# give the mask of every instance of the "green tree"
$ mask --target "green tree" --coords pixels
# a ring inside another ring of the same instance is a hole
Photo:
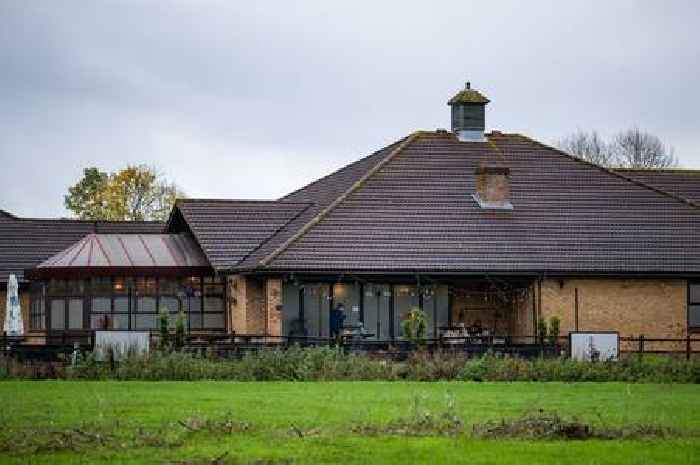
[[[154,168],[144,165],[134,165],[110,174],[104,173],[93,167],[85,168],[82,180],[70,187],[64,200],[65,206],[79,218],[89,220],[122,220],[131,221],[158,220],[162,221],[166,219],[176,199],[183,196],[175,184],[163,179]]]
[[[78,183],[68,188],[68,193],[63,200],[66,208],[74,213],[81,219],[99,219],[107,207],[105,195],[109,182],[109,175],[94,167],[90,167],[83,170],[83,177]]]

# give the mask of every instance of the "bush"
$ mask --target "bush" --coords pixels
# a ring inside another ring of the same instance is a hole
[[[174,350],[178,351],[182,350],[185,344],[185,340],[186,318],[185,314],[182,310],[178,313],[175,324]]]
[[[158,318],[159,332],[160,333],[159,346],[160,350],[168,350],[170,345],[169,342],[169,315],[167,307],[161,306],[159,310]]]
[[[401,323],[402,335],[409,341],[415,344],[419,344],[423,343],[426,335],[427,327],[427,323],[425,314],[421,308],[417,307],[414,307],[410,309],[405,318]]]
[[[451,354],[440,352],[430,353],[422,351],[415,351],[408,359],[405,364],[402,373],[402,378],[415,381],[427,381],[452,380],[457,379],[465,366],[466,358],[461,354]]]
[[[546,320],[540,317],[537,321],[537,335],[539,343],[543,344],[547,335],[547,324]]]
[[[557,316],[552,316],[549,321],[549,343],[552,345],[557,345],[560,334],[560,320]]]
[[[75,379],[165,380],[298,381],[324,381],[347,380],[359,381],[380,380],[392,381],[397,380],[427,381],[450,380],[501,382],[524,381],[547,382],[605,382],[610,381],[636,383],[700,383],[700,358],[689,361],[668,356],[629,357],[618,361],[592,362],[574,361],[567,358],[549,359],[527,359],[489,354],[481,357],[468,359],[462,354],[420,351],[415,352],[404,362],[376,360],[366,356],[348,354],[332,347],[306,348],[295,346],[285,350],[275,349],[252,352],[239,359],[216,359],[179,352],[153,352],[149,354],[132,354],[120,362],[111,370],[107,364],[96,361],[92,355],[87,355],[76,367],[68,367],[55,375]],[[0,377],[21,377],[21,371],[17,370],[12,373],[0,370]]]
[[[672,357],[647,357],[640,359],[635,357],[625,358],[618,361],[592,362],[575,361],[568,358],[528,360],[510,357],[487,356],[467,361],[459,376],[459,379],[473,381],[515,381],[608,382],[657,383],[700,383],[700,360],[687,361]]]

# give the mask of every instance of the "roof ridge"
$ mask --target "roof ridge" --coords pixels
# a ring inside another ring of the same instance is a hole
[[[17,216],[5,210],[1,209],[0,210],[0,215],[3,215],[8,217],[9,218],[13,219],[17,219]]]
[[[400,141],[396,147],[386,156],[373,166],[330,204],[322,209],[319,213],[312,218],[293,235],[272,252],[266,256],[259,262],[262,266],[266,266],[275,258],[310,230],[314,226],[317,224],[335,208],[346,199],[369,179],[409,145],[426,132],[424,131],[416,131],[411,134]]]
[[[655,192],[662,195],[672,198],[693,208],[700,208],[698,204],[693,201],[650,185],[616,171],[612,168],[607,168],[580,158],[574,156],[560,149],[546,144],[519,133],[514,133],[513,135],[535,144],[563,155],[579,163],[584,164],[597,169],[606,173],[625,180],[631,183]]]
[[[293,221],[295,220],[310,208],[313,203],[307,202],[303,202],[307,206],[300,210],[294,215],[288,221],[281,225],[273,232],[262,241],[254,248],[247,254],[242,257],[236,264],[231,267],[232,268],[242,263],[260,249],[271,240],[283,229]],[[281,203],[294,204],[298,202],[279,202]]]
[[[212,198],[185,198],[181,199],[177,199],[176,203],[203,202],[224,203],[267,203],[272,204],[277,203],[281,200],[277,199],[234,199]],[[284,202],[290,204],[310,204],[310,202]]]
[[[179,212],[182,217],[183,218],[191,236],[196,244],[202,252],[206,260],[212,268],[215,268],[210,258],[202,244],[201,240],[190,225],[190,221],[187,217],[184,211],[180,208],[178,204],[178,200],[176,200],[171,211],[166,224],[163,230],[166,231],[171,231],[171,224],[174,219],[175,211]]]
[[[278,199],[278,200],[283,201],[288,197],[298,193],[322,181],[351,166],[366,160],[384,150],[395,145],[400,144],[410,136],[406,136],[383,147],[359,159],[350,162],[327,174],[310,182]]]
[[[59,222],[63,222],[77,224],[136,224],[140,225],[147,224],[159,224],[164,225],[167,223],[156,220],[94,220],[74,218],[51,218],[29,217],[18,217],[10,214],[11,217],[19,221],[38,221]]]

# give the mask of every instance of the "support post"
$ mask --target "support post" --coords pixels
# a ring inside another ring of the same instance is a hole
[[[579,331],[579,299],[578,288],[575,288],[575,303],[574,301],[575,307],[574,305],[575,313],[575,331]]]
[[[265,324],[266,328],[266,335],[278,338],[282,335],[282,283],[280,279],[267,279],[265,288],[266,320]]]
[[[688,332],[686,339],[686,360],[690,360],[691,356],[691,338],[689,333]]]

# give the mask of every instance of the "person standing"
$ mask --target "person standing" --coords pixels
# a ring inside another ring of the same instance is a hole
[[[330,319],[330,334],[331,338],[340,338],[341,332],[345,318],[344,305],[340,302],[335,308],[331,310]]]

